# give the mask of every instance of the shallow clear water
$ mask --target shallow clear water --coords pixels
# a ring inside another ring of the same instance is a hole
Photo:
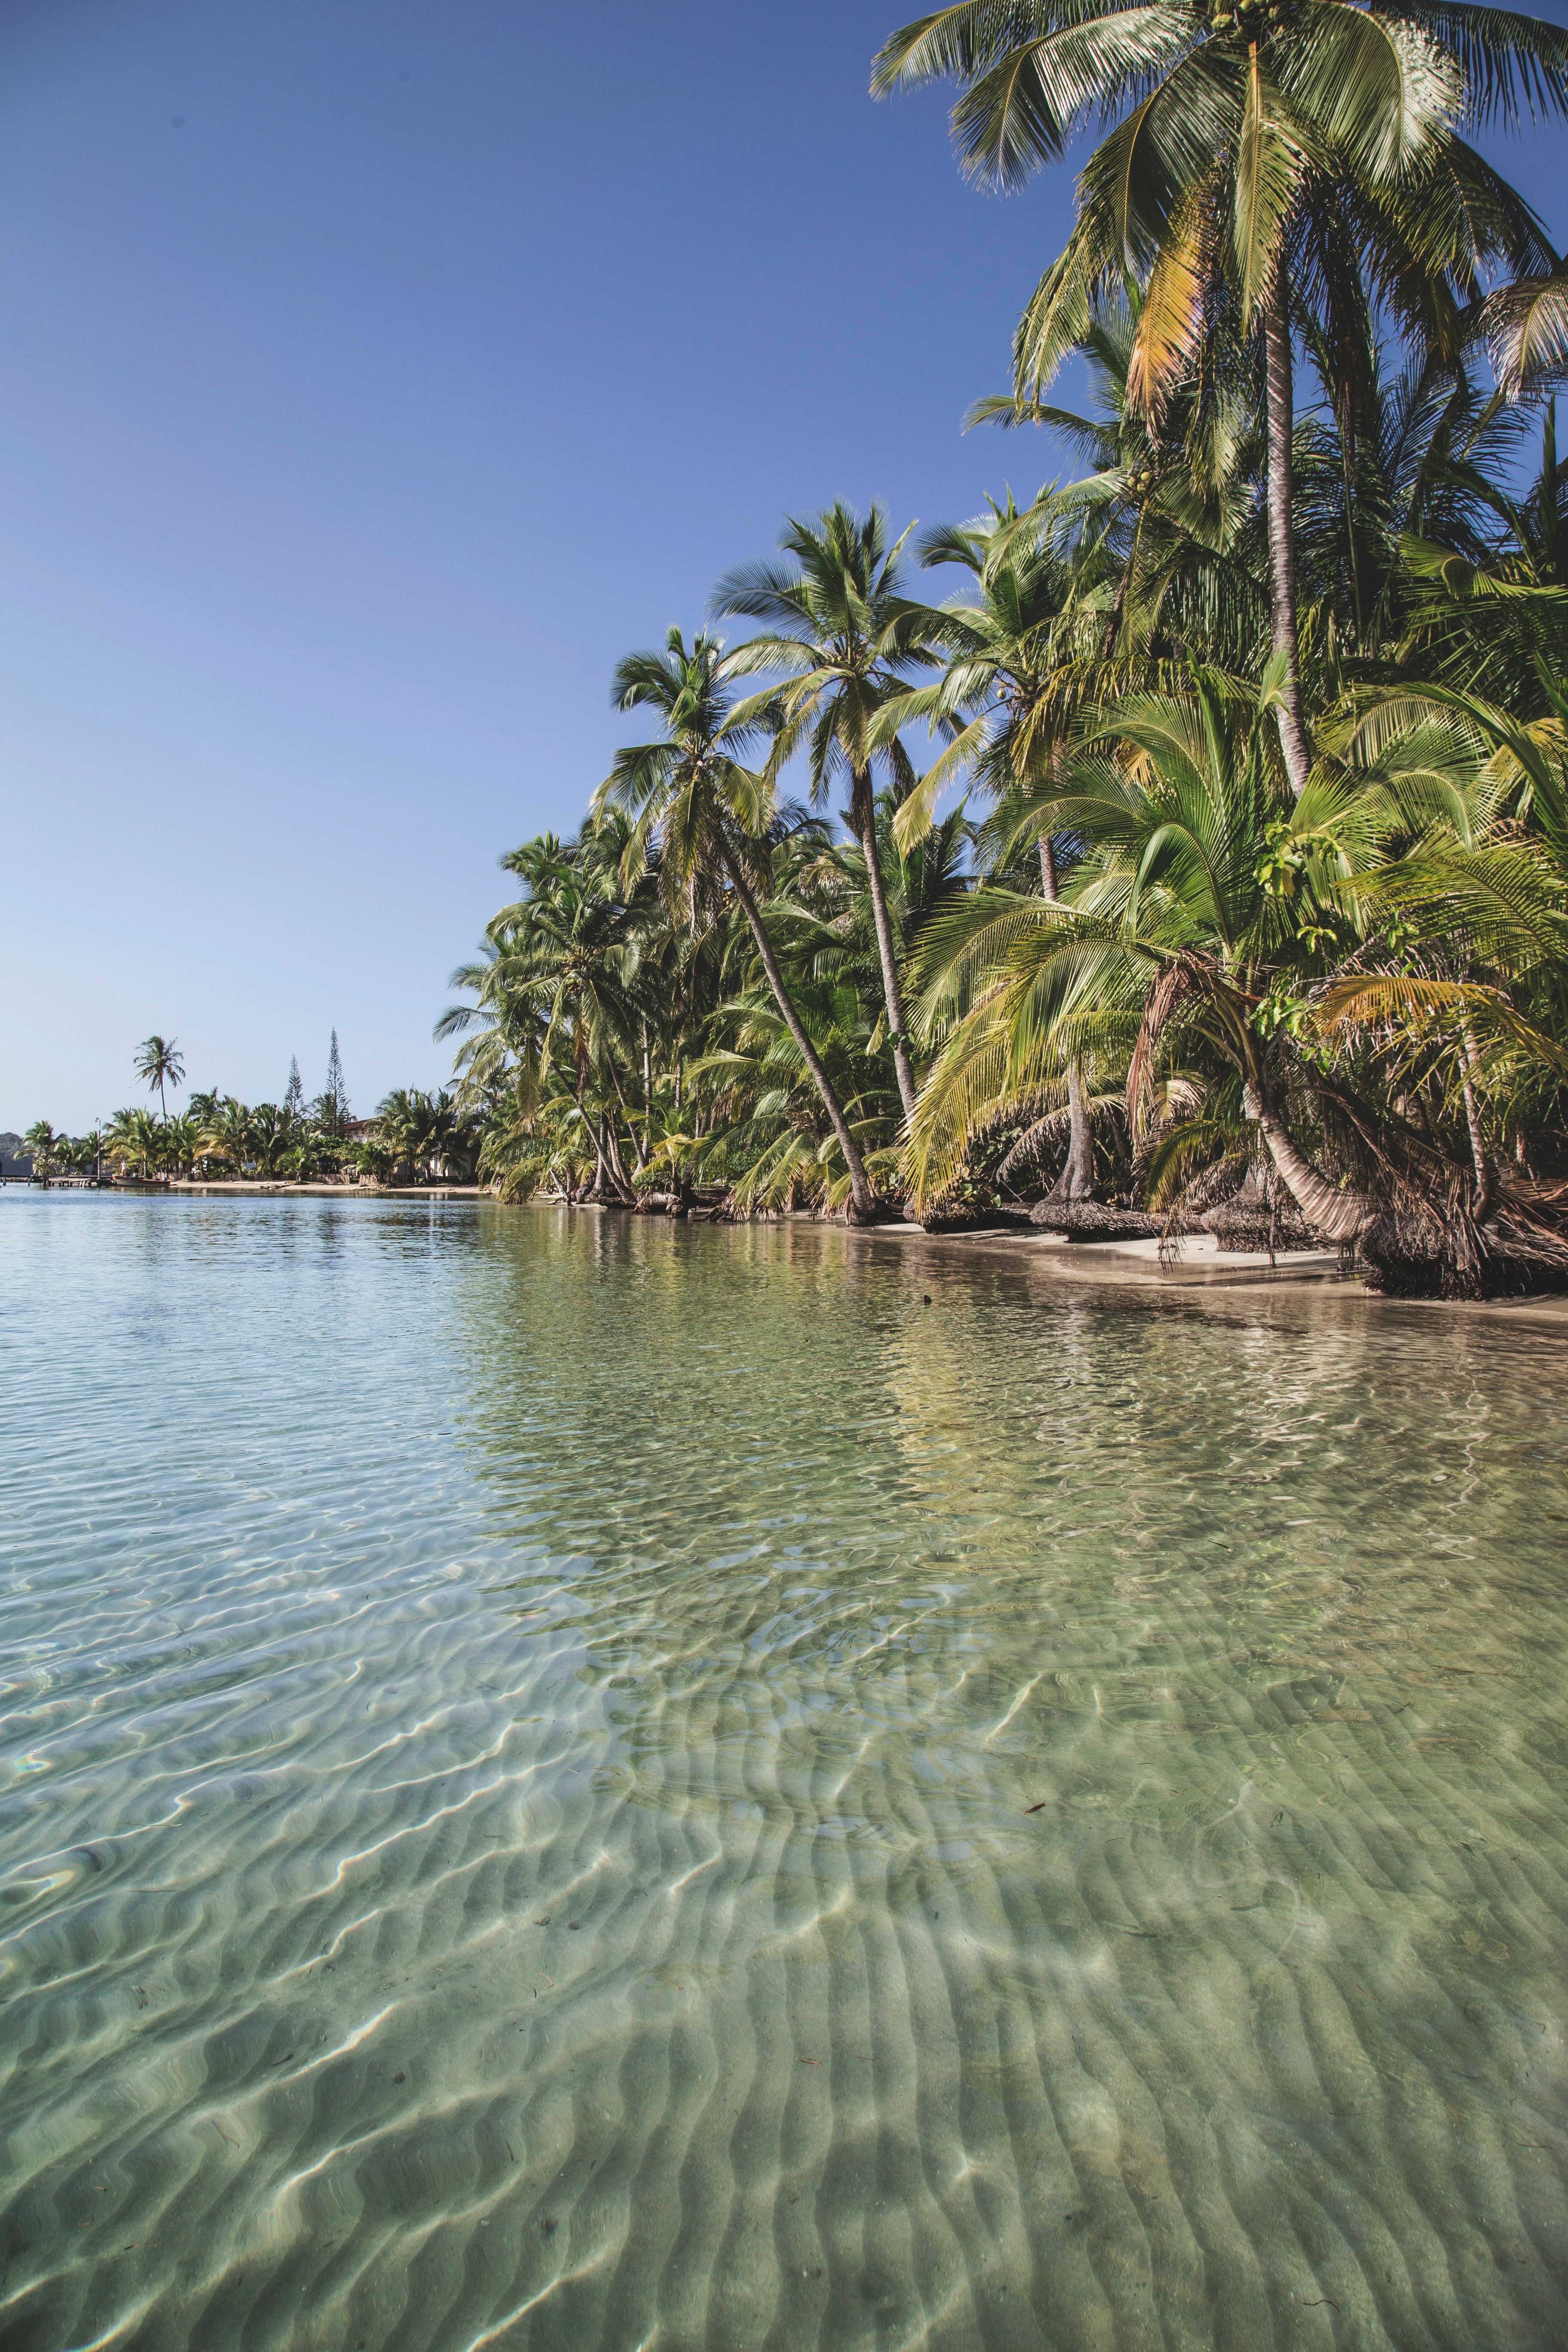
[[[1204,1301],[1090,1291],[1003,1262],[812,1228],[695,1228],[465,1205],[8,1195],[0,1200],[5,1718],[0,1729],[0,2342],[11,2352],[105,2347],[451,2352],[475,2347],[1549,2347],[1568,2342],[1566,1347],[1526,1324],[1299,1291]]]

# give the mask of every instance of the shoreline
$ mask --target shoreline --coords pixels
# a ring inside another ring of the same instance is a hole
[[[1540,1294],[1480,1300],[1389,1297],[1368,1289],[1359,1276],[1341,1273],[1338,1251],[1279,1254],[1271,1269],[1266,1253],[1219,1253],[1214,1235],[1187,1236],[1161,1260],[1161,1244],[1154,1241],[1069,1242],[1063,1236],[1026,1234],[1004,1226],[959,1234],[928,1234],[917,1224],[841,1228],[868,1242],[886,1238],[931,1250],[1011,1261],[1016,1269],[1096,1287],[1119,1288],[1170,1297],[1192,1305],[1232,1298],[1249,1305],[1282,1292],[1297,1299],[1329,1292],[1376,1313],[1436,1309],[1465,1318],[1524,1319],[1539,1327],[1541,1336],[1568,1339],[1568,1295]]]
[[[702,1218],[700,1222],[764,1227],[805,1224],[842,1234],[862,1244],[893,1243],[901,1249],[1010,1263],[1015,1269],[1086,1285],[1187,1297],[1222,1294],[1253,1301],[1268,1293],[1332,1292],[1378,1308],[1441,1308],[1470,1317],[1526,1318],[1553,1337],[1568,1338],[1568,1297],[1543,1294],[1480,1300],[1385,1298],[1342,1270],[1337,1250],[1279,1253],[1271,1268],[1266,1253],[1221,1253],[1213,1234],[1190,1235],[1171,1245],[1149,1239],[1082,1242],[1009,1225],[980,1226],[966,1232],[931,1233],[907,1220],[861,1226],[805,1212],[785,1212],[777,1215],[734,1221]],[[459,1184],[375,1187],[264,1180],[201,1181],[176,1180],[166,1187],[125,1187],[123,1197],[308,1197],[368,1203],[382,1201],[463,1201],[631,1217],[634,1212],[614,1202],[502,1203],[489,1186]]]

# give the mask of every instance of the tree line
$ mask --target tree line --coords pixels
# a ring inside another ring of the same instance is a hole
[[[480,1120],[446,1090],[395,1089],[383,1099],[370,1122],[353,1118],[334,1028],[322,1093],[307,1102],[295,1057],[281,1102],[249,1105],[220,1090],[193,1090],[184,1111],[170,1112],[167,1096],[183,1088],[185,1065],[176,1040],[154,1034],[140,1047],[134,1071],[159,1105],[123,1107],[103,1127],[74,1138],[56,1131],[48,1121],[38,1121],[20,1139],[37,1179],[70,1175],[194,1180],[335,1181],[363,1178],[375,1182],[472,1180],[478,1153]]]
[[[1074,456],[1073,478],[919,535],[840,501],[785,523],[777,552],[720,581],[706,625],[621,661],[611,695],[643,727],[596,787],[576,838],[535,837],[501,860],[517,883],[437,1031],[458,1041],[454,1110],[476,1123],[479,1169],[503,1192],[681,1205],[704,1189],[739,1213],[813,1206],[864,1220],[900,1208],[930,1223],[1017,1205],[1068,1232],[1218,1230],[1230,1242],[1338,1243],[1385,1288],[1471,1295],[1567,1277],[1568,540],[1552,393],[1568,362],[1568,271],[1533,210],[1471,142],[1568,113],[1568,32],[1491,7],[1048,0],[963,0],[895,33],[874,63],[874,94],[948,79],[960,165],[983,185],[1015,188],[1100,124],[1077,184],[1074,227],[1019,318],[1009,389],[977,404],[973,421],[1050,431]],[[1088,382],[1081,410],[1050,396],[1068,362]]]

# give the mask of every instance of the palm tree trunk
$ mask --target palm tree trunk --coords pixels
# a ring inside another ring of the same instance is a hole
[[[1477,1186],[1473,1214],[1478,1225],[1485,1223],[1490,1212],[1492,1190],[1490,1171],[1486,1160],[1484,1139],[1477,1099],[1472,1080],[1478,1052],[1473,1032],[1467,1026],[1462,1040],[1466,1075],[1463,1082],[1462,1094]]]
[[[898,1085],[905,1119],[912,1116],[917,1092],[904,1036],[904,1017],[893,937],[876,838],[874,802],[868,775],[855,778],[853,802],[859,818],[860,834],[873,908]]]
[[[1152,501],[1152,494],[1142,502],[1132,549],[1120,575],[1112,607],[1100,647],[1100,659],[1102,667],[1110,664],[1115,653],[1123,611],[1139,555],[1142,531]]]
[[[1089,1199],[1093,1188],[1093,1163],[1091,1130],[1085,1100],[1080,1065],[1075,1060],[1068,1066],[1068,1089],[1069,1118],[1069,1147],[1066,1171],[1066,1197],[1069,1200]]]
[[[594,1144],[595,1154],[595,1173],[591,1193],[602,1196],[605,1187],[605,1166],[602,1140],[602,1113],[596,1122],[588,1120],[580,1091],[578,1104],[580,1118]]]
[[[833,1085],[807,1034],[788,992],[753,897],[736,861],[727,848],[722,853],[725,868],[756,943],[759,957],[784,1018],[812,1076],[842,1151],[850,1178],[852,1208],[858,1220],[867,1220],[874,1212],[874,1197],[857,1146]]]
[[[645,1163],[644,1156],[638,1146],[635,1121],[613,1053],[606,1046],[605,1056],[622,1113],[625,1118],[637,1171],[640,1172]],[[619,1158],[617,1139],[616,1165],[624,1181],[624,1166]],[[612,1118],[610,1132],[615,1135],[615,1123]]]
[[[642,1023],[642,1055],[644,1095],[644,1122],[642,1150],[642,1158],[645,1164],[651,1157],[651,1089],[652,1082],[651,1055],[647,1024],[645,1017]]]
[[[599,1126],[607,1171],[614,1188],[617,1192],[625,1187],[624,1167],[619,1153],[616,1122],[613,1111],[607,1107],[601,1110]]]
[[[595,1139],[597,1166],[595,1191],[601,1200],[614,1189],[614,1179],[605,1139],[605,1114],[602,1107],[597,1115],[595,1129]]]
[[[1069,1143],[1067,1160],[1049,1197],[1053,1200],[1086,1200],[1092,1192],[1093,1176],[1092,1141],[1079,1065],[1075,1060],[1068,1065],[1068,1095],[1069,1117]],[[1044,834],[1038,839],[1043,898],[1050,904],[1058,899],[1052,836]]]
[[[1293,384],[1288,286],[1283,268],[1279,268],[1264,300],[1268,445],[1267,511],[1273,650],[1286,658],[1286,698],[1279,711],[1279,726],[1285,763],[1292,791],[1299,797],[1305,786],[1314,754],[1305,719],[1300,672],[1294,532],[1291,514],[1292,481]]]
[[[1316,1171],[1293,1144],[1282,1125],[1264,1106],[1256,1087],[1249,1079],[1244,1086],[1244,1107],[1247,1116],[1257,1121],[1274,1165],[1309,1224],[1335,1242],[1352,1244],[1375,1221],[1379,1213],[1369,1196],[1354,1190],[1340,1190]]]

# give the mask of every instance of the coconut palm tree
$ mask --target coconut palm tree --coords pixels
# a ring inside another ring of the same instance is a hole
[[[1085,649],[1085,620],[1073,566],[1063,551],[1060,516],[1055,499],[1046,494],[1023,516],[1010,499],[984,522],[936,530],[921,542],[922,562],[961,565],[974,576],[972,601],[952,600],[943,609],[945,665],[941,680],[896,700],[883,714],[884,728],[921,717],[952,739],[893,820],[900,847],[921,838],[931,822],[932,803],[942,786],[961,777],[973,781],[1005,811],[1033,784],[1044,786],[1078,704],[1093,686],[1099,665],[1073,657]],[[1057,1190],[1068,1200],[1087,1197],[1093,1188],[1092,1139],[1080,1063],[1070,1057],[1064,1067],[1070,1139]],[[1058,898],[1058,863],[1052,835],[1042,831],[1037,843],[1042,896],[1049,902]],[[1088,644],[1106,650],[1102,619],[1094,610],[1088,614]],[[1119,624],[1121,600],[1118,596],[1111,626]]]
[[[444,1090],[433,1094],[423,1089],[397,1088],[383,1099],[376,1111],[378,1137],[398,1161],[407,1164],[416,1178],[437,1178],[447,1172],[447,1161],[467,1159],[474,1132],[473,1122],[455,1107],[453,1097]]]
[[[1427,562],[1433,542],[1474,566],[1486,564],[1498,535],[1495,482],[1517,475],[1531,421],[1479,383],[1468,358],[1457,365],[1432,356],[1405,358],[1378,329],[1369,307],[1361,322],[1360,347],[1351,357],[1311,319],[1302,328],[1306,350],[1321,388],[1321,412],[1297,429],[1295,533],[1309,600],[1316,608],[1320,700],[1331,700],[1336,684],[1384,678],[1390,660],[1404,667],[1426,631]]]
[[[72,1141],[68,1160],[70,1172],[97,1179],[100,1174],[103,1137],[96,1128]]]
[[[742,910],[773,997],[830,1123],[848,1173],[851,1214],[863,1220],[874,1214],[874,1195],[847,1113],[792,996],[758,904],[757,889],[765,880],[765,837],[773,800],[771,782],[744,763],[771,709],[761,698],[739,712],[729,688],[738,668],[720,640],[699,633],[689,648],[679,627],[670,629],[663,650],[630,655],[616,667],[612,692],[618,709],[649,709],[663,725],[658,740],[622,750],[594,799],[595,813],[624,812],[633,822],[623,855],[623,874],[630,880],[651,847],[657,846],[660,880],[671,915],[695,929],[701,909],[729,892]]]
[[[163,1152],[165,1163],[178,1175],[188,1175],[201,1147],[203,1123],[194,1111],[188,1109],[183,1116],[178,1115],[163,1122]]]
[[[1421,668],[1434,680],[1534,718],[1552,712],[1553,680],[1568,674],[1568,465],[1558,457],[1554,398],[1542,407],[1540,469],[1526,488],[1505,487],[1477,448],[1458,450],[1440,471],[1450,494],[1447,508],[1414,520],[1398,542],[1405,620]]]
[[[874,502],[864,520],[840,500],[810,520],[788,520],[779,543],[791,562],[761,562],[734,570],[716,588],[712,606],[717,614],[742,616],[765,625],[731,656],[731,674],[784,673],[776,697],[777,733],[766,771],[770,782],[795,751],[806,747],[812,798],[820,804],[837,774],[849,782],[847,820],[863,850],[875,919],[891,1051],[906,1118],[912,1111],[917,1092],[905,1029],[899,962],[877,836],[873,767],[879,756],[901,797],[916,780],[896,732],[877,734],[877,721],[892,700],[907,692],[913,670],[930,662],[936,615],[903,593],[899,562],[909,531],[889,546],[885,511]],[[760,697],[742,715],[761,713],[766,699]]]
[[[1312,756],[1300,681],[1292,502],[1293,303],[1311,299],[1332,324],[1369,283],[1426,342],[1454,351],[1463,308],[1484,291],[1484,272],[1497,266],[1516,278],[1551,272],[1556,260],[1530,209],[1457,133],[1458,120],[1516,122],[1522,106],[1568,110],[1568,32],[1549,23],[1458,0],[1384,9],[1330,0],[1221,0],[1209,11],[1175,0],[1127,8],[1120,0],[961,0],[894,33],[873,65],[874,94],[941,78],[958,80],[954,136],[964,170],[995,187],[1017,186],[1043,163],[1058,161],[1092,115],[1121,116],[1081,172],[1074,233],[1037,289],[1015,338],[1015,400],[1035,404],[1085,331],[1096,295],[1136,275],[1145,289],[1129,389],[1152,415],[1214,338],[1257,337],[1261,346],[1268,424],[1268,543],[1274,650],[1286,667],[1279,724],[1292,790],[1303,789]]]
[[[49,1121],[39,1119],[20,1139],[26,1150],[31,1154],[33,1177],[40,1181],[46,1180],[61,1159],[62,1148],[68,1140],[57,1135]]]
[[[256,1106],[248,1114],[248,1141],[259,1175],[270,1179],[278,1177],[298,1139],[298,1126],[283,1107],[265,1101]]]
[[[1494,1125],[1515,1135],[1521,1158],[1531,1119],[1562,1111],[1568,1072],[1568,688],[1547,675],[1543,680],[1555,707],[1544,717],[1527,720],[1473,693],[1426,683],[1401,688],[1361,708],[1335,746],[1363,790],[1387,795],[1398,852],[1366,891],[1367,902],[1392,924],[1389,952],[1365,956],[1322,989],[1315,1009],[1320,1029],[1339,1046],[1373,1038],[1396,1071],[1402,1092],[1415,1061],[1441,1070],[1447,1099],[1463,1104],[1483,1223],[1494,1192],[1480,1138],[1486,1097],[1494,1107]]]
[[[198,1145],[204,1153],[226,1162],[241,1175],[256,1150],[252,1115],[247,1106],[233,1096],[221,1097],[212,1117],[205,1122]]]
[[[164,1125],[141,1106],[121,1109],[115,1114],[106,1139],[121,1162],[122,1173],[131,1165],[138,1166],[145,1181],[161,1163]]]
[[[1149,662],[1201,646],[1206,656],[1237,668],[1258,668],[1268,645],[1268,583],[1254,495],[1265,447],[1255,373],[1244,347],[1206,352],[1203,374],[1173,385],[1156,418],[1129,391],[1145,303],[1135,281],[1095,296],[1075,352],[1089,378],[1087,413],[1008,396],[977,402],[968,421],[1045,425],[1089,471],[1058,491],[1043,494],[1016,527],[1029,534],[1049,527],[1062,556],[1070,558],[1074,606],[1092,627],[1081,649],[1069,637],[1062,649],[1119,676],[1102,678],[1094,690],[1111,691],[1150,682]],[[993,551],[1000,555],[1007,541],[999,534]]]
[[[183,1057],[178,1052],[176,1040],[164,1038],[155,1034],[142,1043],[135,1063],[135,1075],[159,1094],[162,1118],[167,1120],[166,1087],[171,1084],[177,1087],[183,1083],[184,1069]]]
[[[1405,696],[1363,720],[1347,762],[1328,761],[1294,802],[1268,753],[1268,704],[1284,687],[1278,662],[1258,696],[1199,668],[1184,696],[1142,698],[1106,709],[1083,728],[1045,814],[1087,845],[1064,904],[1026,918],[1019,908],[978,908],[965,933],[952,921],[942,983],[971,982],[914,1122],[910,1169],[917,1194],[939,1189],[956,1150],[1048,1068],[1062,1029],[1095,1032],[1123,1053],[1131,1132],[1194,1171],[1218,1154],[1240,1171],[1260,1148],[1313,1231],[1358,1251],[1394,1286],[1484,1287],[1494,1266],[1568,1268],[1568,1249],[1552,1214],[1488,1161],[1479,1091],[1501,1074],[1536,1093],[1568,1080],[1568,1054],[1554,1040],[1561,1002],[1519,1008],[1518,983],[1559,988],[1568,930],[1568,807],[1558,736],[1452,698]],[[1493,809],[1517,832],[1521,811],[1540,810],[1541,840],[1492,839],[1479,782],[1489,741]],[[1205,1114],[1155,1138],[1163,1067],[1189,1100],[1210,1097]]]
[[[1032,835],[1044,825],[1076,835],[1084,852],[1061,900],[1045,905],[984,891],[938,929],[928,956],[928,1017],[952,1008],[945,1040],[912,1129],[909,1171],[917,1200],[942,1194],[971,1139],[1049,1098],[1068,1053],[1085,1045],[1126,1071],[1128,1116],[1135,1135],[1149,1125],[1158,1055],[1176,1038],[1256,1097],[1255,1118],[1272,1119],[1276,1096],[1265,1038],[1256,1021],[1283,955],[1297,972],[1296,934],[1266,886],[1263,868],[1270,842],[1289,838],[1292,856],[1326,898],[1325,864],[1340,871],[1345,795],[1315,782],[1294,806],[1267,752],[1258,698],[1211,672],[1194,671],[1185,695],[1135,698],[1085,720],[1070,756],[1016,821]]]
[[[479,978],[480,1013],[505,1013],[504,1036],[511,1046],[534,1055],[539,1085],[552,1092],[554,1072],[564,1066],[579,1115],[584,1117],[590,1087],[615,1100],[615,1113],[603,1099],[588,1124],[595,1139],[595,1183],[600,1193],[628,1199],[631,1185],[622,1159],[618,1124],[630,1126],[623,1073],[636,1052],[638,938],[629,918],[618,859],[591,831],[578,843],[564,845],[547,834],[501,861],[525,882],[525,896],[496,915],[488,929],[496,958]],[[463,1014],[455,1011],[440,1026],[458,1027]]]

